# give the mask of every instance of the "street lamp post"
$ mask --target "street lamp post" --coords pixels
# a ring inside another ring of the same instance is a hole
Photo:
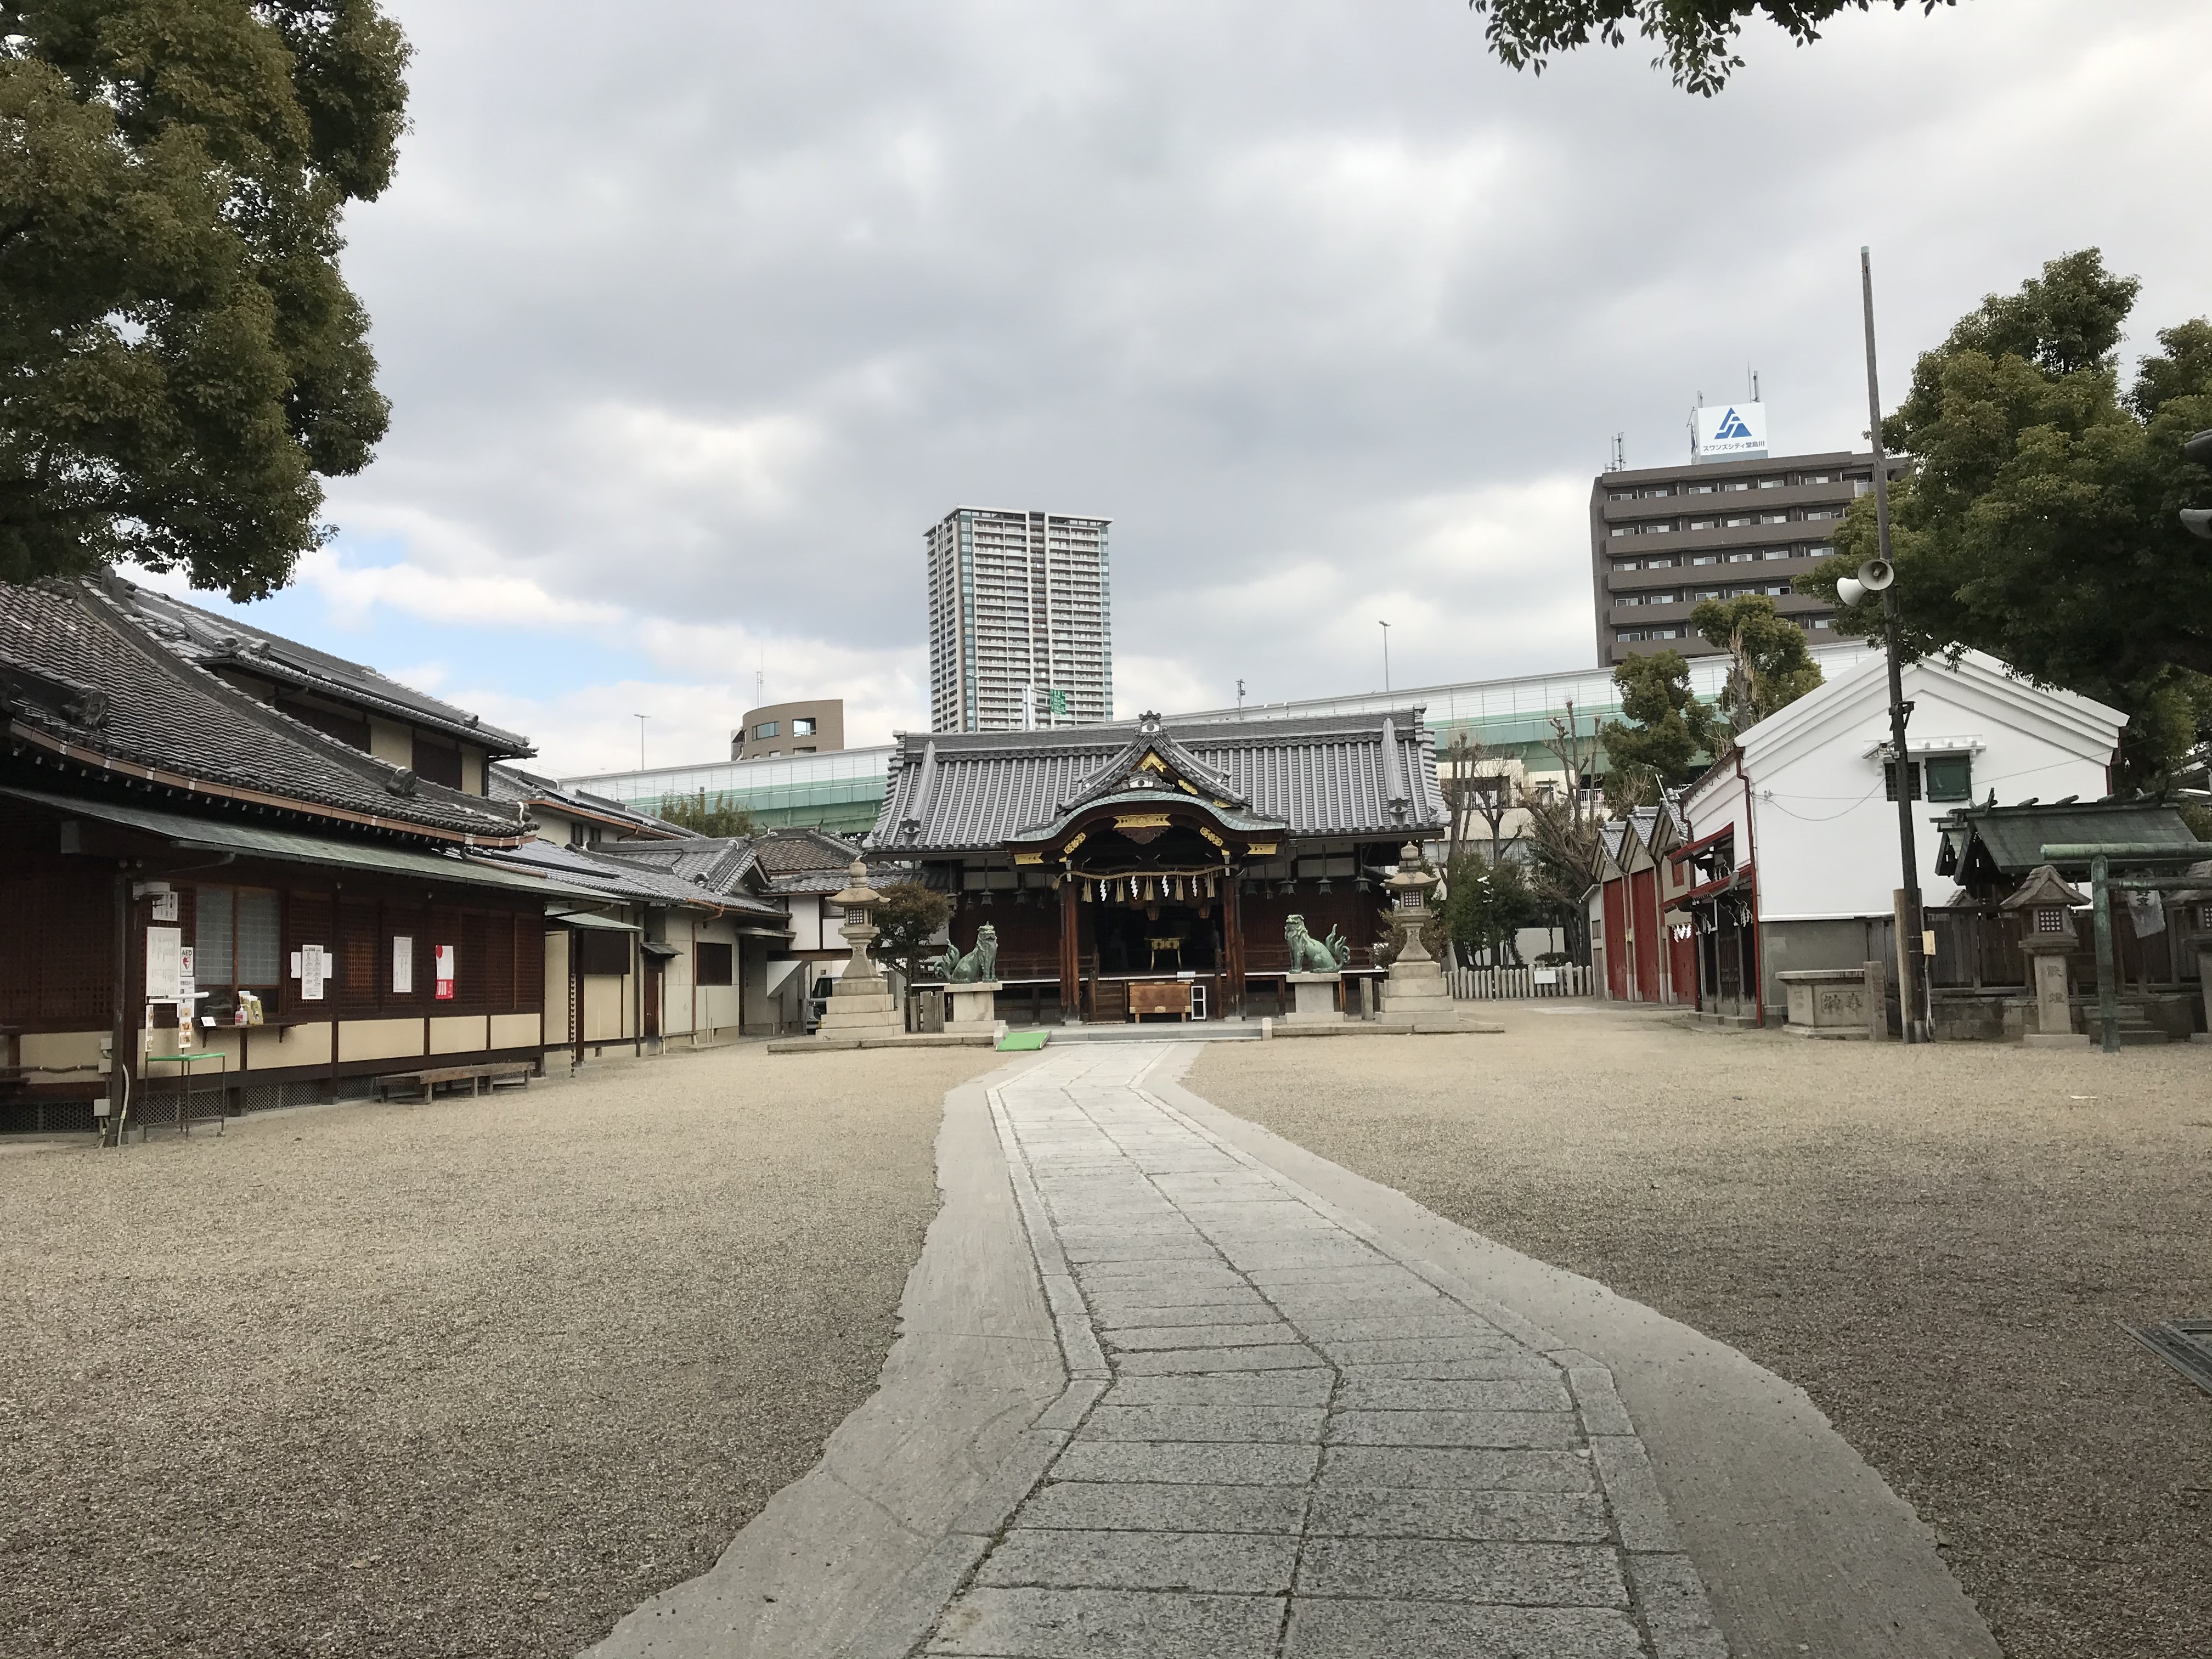
[[[1880,570],[1862,567],[1860,586],[1881,591],[1890,706],[1891,762],[1898,817],[1902,884],[1895,908],[1899,982],[1901,1035],[1907,1044],[1926,1040],[1928,1034],[1920,1017],[1925,970],[1920,887],[1916,855],[1906,726],[1912,706],[1902,696],[1898,604],[1894,586],[1881,409],[1878,389],[1870,252],[1862,246],[1862,269],[1866,363]]]
[[[1385,677],[1385,690],[1386,697],[1391,695],[1389,660],[1389,629],[1391,625],[1389,622],[1378,620],[1378,626],[1383,629],[1383,664]]]

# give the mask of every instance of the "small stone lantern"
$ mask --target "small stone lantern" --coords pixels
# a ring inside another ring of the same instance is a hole
[[[2051,865],[2038,866],[2014,893],[2002,902],[2000,908],[2021,912],[2023,917],[2022,950],[2031,959],[2036,1013],[2035,1029],[2023,1039],[2030,1046],[2086,1046],[2090,1041],[2088,1035],[2074,1032],[2066,959],[2076,942],[2072,908],[2089,902],[2087,896],[2064,881]]]
[[[867,885],[865,863],[857,858],[848,868],[849,886],[830,896],[846,914],[840,932],[852,948],[848,967],[837,982],[819,1024],[818,1035],[826,1039],[876,1036],[903,1031],[903,1019],[895,998],[868,951],[879,930],[872,924],[872,908],[884,896]]]
[[[1439,968],[1420,937],[1430,915],[1426,897],[1439,878],[1420,868],[1419,848],[1409,842],[1401,848],[1398,870],[1383,883],[1395,897],[1396,918],[1406,930],[1406,942],[1392,963],[1383,988],[1383,1016],[1392,1021],[1411,1018],[1414,1030],[1446,1030],[1458,1029],[1458,1014]]]

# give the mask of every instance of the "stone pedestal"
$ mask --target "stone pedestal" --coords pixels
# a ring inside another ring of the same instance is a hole
[[[1285,1024],[1315,1024],[1340,1023],[1346,1018],[1337,1005],[1337,988],[1341,983],[1340,974],[1305,972],[1286,974],[1286,981],[1291,988],[1294,1000],[1294,1010],[1282,1018]]]
[[[2022,945],[2032,963],[2031,977],[2034,1000],[2034,1029],[2022,1037],[2027,1047],[2087,1047],[2093,1042],[2090,1035],[2074,1032],[2065,956],[2072,943],[2070,934],[2065,938],[2028,937]]]
[[[1784,988],[1787,1008],[1786,1030],[1796,1035],[1829,1039],[1866,1040],[1870,1030],[1868,1008],[1869,979],[1863,968],[1786,971],[1775,975]]]
[[[995,997],[1001,987],[1000,981],[949,983],[945,988],[948,1005],[947,1031],[973,1031],[989,1028],[996,1024]]]

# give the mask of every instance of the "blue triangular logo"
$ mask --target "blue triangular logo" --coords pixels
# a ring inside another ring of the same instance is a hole
[[[1747,425],[1731,406],[1727,411],[1714,435],[1714,441],[1751,438],[1753,435]]]

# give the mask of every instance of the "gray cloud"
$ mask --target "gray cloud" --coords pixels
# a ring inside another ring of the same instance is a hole
[[[506,580],[589,617],[605,606],[721,653],[732,638],[778,641],[784,692],[836,692],[814,673],[910,685],[921,662],[921,532],[954,503],[1054,507],[1115,518],[1115,641],[1125,701],[1224,701],[1237,674],[1269,698],[1367,686],[1380,675],[1374,618],[1389,615],[1400,684],[1578,665],[1591,659],[1584,498],[1611,432],[1626,430],[1632,465],[1674,458],[1692,392],[1733,395],[1758,365],[1782,445],[1828,448],[1862,431],[1855,250],[1875,246],[1889,387],[1962,309],[2060,251],[2093,242],[2146,281],[2143,323],[2203,312],[2211,243],[2189,168],[2212,128],[2197,82],[2212,53],[2212,11],[2190,0],[2111,9],[2046,0],[1984,0],[1940,16],[1847,18],[1807,52],[1755,29],[1736,85],[1710,103],[1676,94],[1633,46],[1516,76],[1484,57],[1479,21],[1455,0],[1231,0],[1231,3],[636,4],[397,3],[418,52],[413,132],[392,193],[355,216],[348,267],[372,308],[396,422],[377,465],[331,493],[348,531],[398,538],[423,578]]]

